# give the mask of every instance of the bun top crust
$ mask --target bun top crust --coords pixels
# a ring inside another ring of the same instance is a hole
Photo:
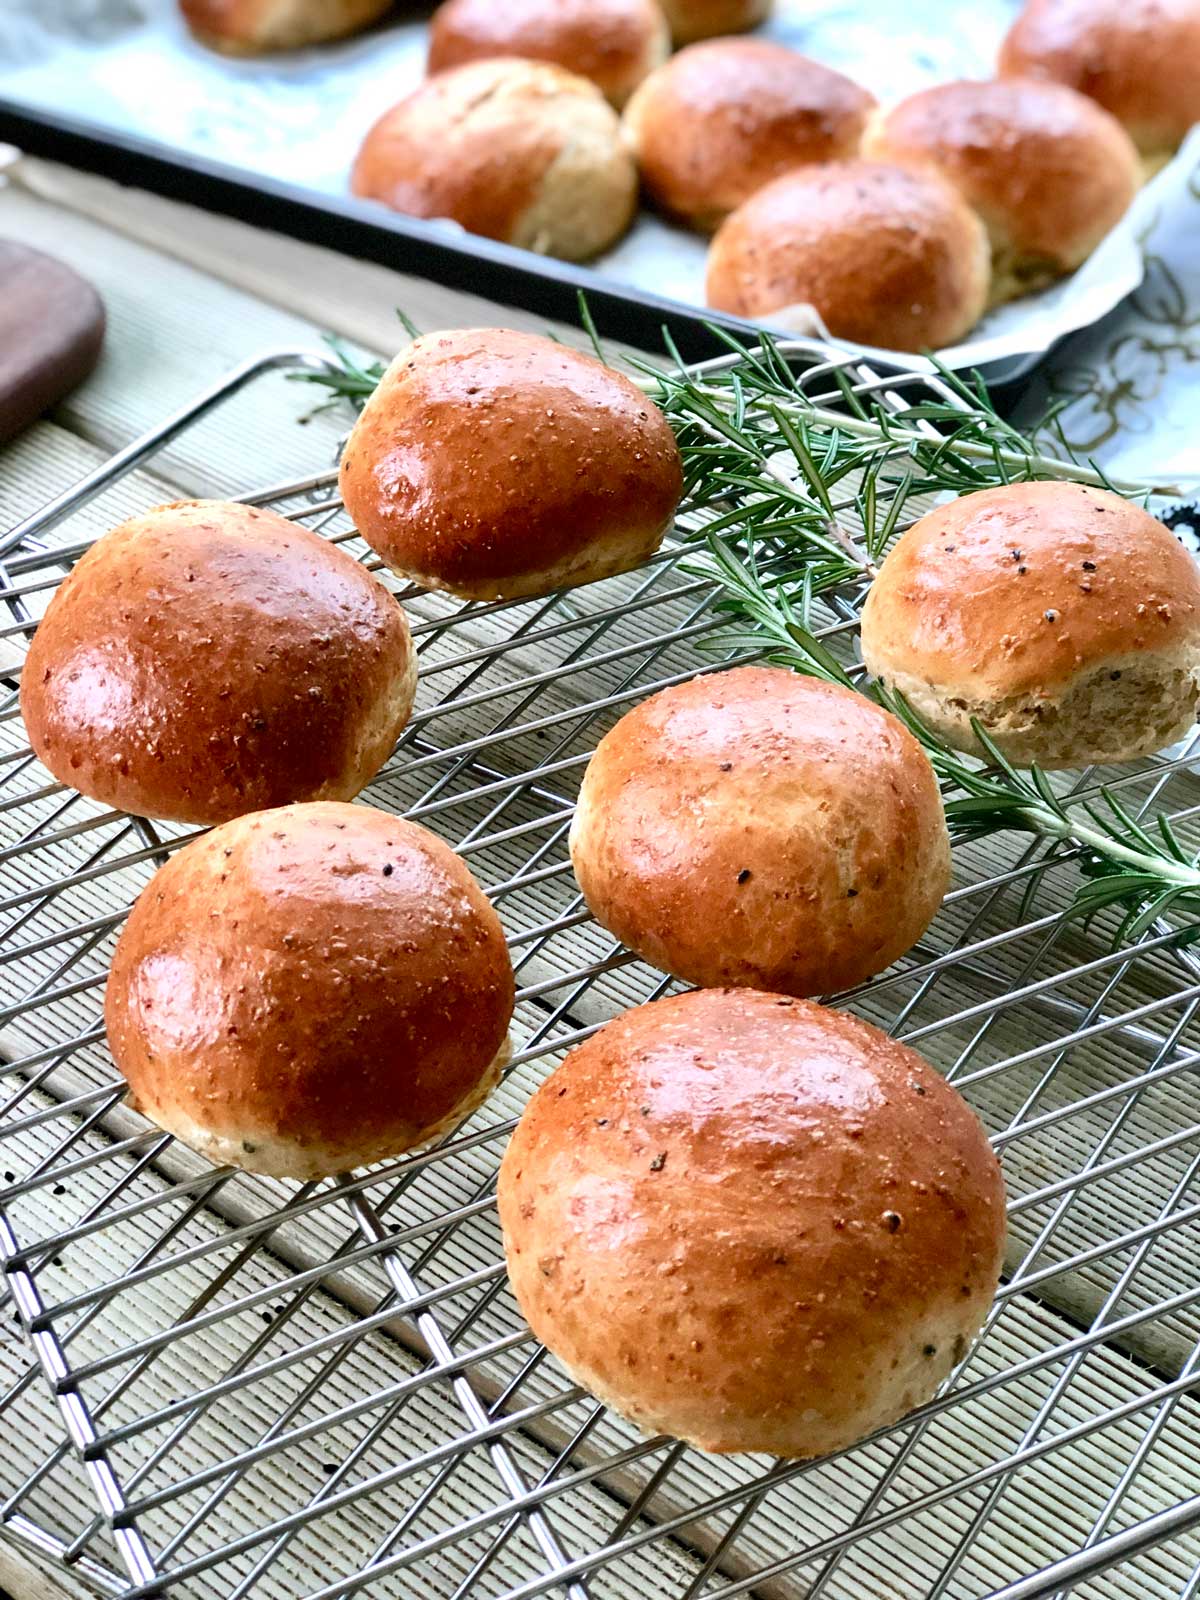
[[[586,549],[642,528],[660,535],[674,514],[682,489],[682,465],[672,431],[662,414],[628,379],[593,358],[540,336],[499,329],[466,329],[423,336],[397,356],[359,418],[342,456],[341,487],[347,508],[365,538],[391,565],[424,581],[453,589],[559,568]]]
[[[1200,4],[1195,0],[1029,0],[1003,42],[999,64],[1002,75],[1034,77],[1058,82],[1089,96],[1121,122],[1145,156],[1167,156],[1200,117]]]
[[[1139,652],[1172,652],[1200,637],[1200,573],[1194,560],[1162,524],[1136,505],[1108,492],[1062,482],[1018,483],[966,495],[927,514],[902,535],[888,555],[863,607],[863,653],[872,672],[896,668],[983,700],[1064,687],[1087,668]]]
[[[548,61],[594,82],[612,103],[621,105],[644,75],[668,55],[670,40],[665,20],[655,0],[507,0],[500,6],[493,0],[444,0],[431,21],[428,68],[434,74],[470,61],[504,55]]]
[[[961,81],[944,84],[914,94],[877,119],[864,138],[864,152],[872,158],[934,168],[953,183],[984,220],[996,249],[1067,271],[1078,265],[1123,216],[1141,182],[1136,150],[1120,125],[1094,102],[1058,84],[1011,78],[995,81]]]
[[[648,77],[628,106],[623,127],[651,197],[664,208],[710,228],[762,185],[799,165],[854,157],[875,98],[849,78],[782,45],[767,40],[722,38],[688,46]]]
[[[995,1289],[1006,1227],[999,1167],[973,1111],[918,1055],[864,1022],[807,1002],[751,991],[704,990],[652,1002],[618,1017],[570,1054],[531,1098],[503,1158],[497,1192],[511,1276],[531,1328],[587,1386],[647,1429],[661,1428],[715,1451],[756,1450],[807,1457],[841,1446],[924,1400],[939,1375],[960,1358]]]
[[[358,1164],[409,1146],[438,1125],[482,1079],[504,1041],[513,1006],[514,978],[498,917],[462,860],[427,830],[369,807],[314,803],[254,813],[206,834],[170,858],[139,897],[114,953],[105,999],[110,1046],[140,1108],[168,1127],[194,1128],[226,1144],[256,1146],[242,1164],[273,1170],[260,1156],[275,1151],[274,1170],[297,1176]]]
[[[393,595],[349,554],[272,511],[236,503],[196,501],[165,505],[121,525],[95,543],[59,587],[31,643],[21,680],[21,707],[34,751],[59,779],[123,811],[188,822],[212,822],[298,798],[345,798],[357,792],[385,759],[411,703],[415,661],[408,625]]]
[[[756,192],[725,221],[712,243],[708,262],[707,295],[709,305],[742,317],[771,319],[774,312],[802,303],[814,305],[834,336],[884,348],[911,351],[948,346],[964,336],[984,312],[990,274],[986,236],[979,220],[952,187],[936,174],[863,160],[796,169]]]

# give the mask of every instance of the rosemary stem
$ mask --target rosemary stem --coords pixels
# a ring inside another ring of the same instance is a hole
[[[1119,861],[1137,871],[1166,880],[1184,887],[1200,891],[1200,869],[1140,851],[1073,819],[1060,817],[1049,809],[1030,804],[1019,809],[1038,834],[1076,843],[1093,850],[1100,856]]]

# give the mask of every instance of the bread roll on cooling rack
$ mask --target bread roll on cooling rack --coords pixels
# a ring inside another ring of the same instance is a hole
[[[205,44],[229,54],[253,54],[292,49],[334,40],[363,30],[391,9],[394,0],[180,0],[180,9],[191,31]]]
[[[767,19],[773,9],[772,0],[660,0],[676,45],[682,46],[704,38],[745,31]]]
[[[703,230],[712,229],[733,209],[766,182],[799,165],[855,157],[874,98],[849,78],[782,45],[758,39],[717,39],[687,47],[650,75],[633,96],[623,119],[624,138],[637,160],[645,193],[662,209]]]
[[[1140,170],[1135,147],[1117,121],[1089,99],[1059,85],[1025,78],[987,82],[959,81],[921,91],[875,119],[864,137],[863,150],[867,157],[935,171],[954,184],[987,225],[993,258],[992,303],[1001,303],[1041,287],[1080,266],[1125,214],[1140,183]]]
[[[846,1447],[926,1401],[963,1355],[986,1315],[997,1285],[1005,1236],[1004,1190],[997,1161],[972,1110],[917,1054],[853,1017],[805,1002],[752,991],[709,990],[664,999],[624,1014],[572,1052],[529,1101],[502,1161],[497,1196],[511,1284],[533,1331],[577,1381],[647,1431],[671,1434],[710,1451],[813,1457]]]
[[[990,287],[987,239],[978,218],[946,182],[933,173],[907,171],[895,166],[856,161],[797,169],[757,191],[726,220],[711,243],[707,271],[707,300],[715,309],[784,327],[795,320],[798,307],[813,306],[833,336],[901,352],[943,348],[965,337],[983,312]]]
[[[946,893],[950,872],[949,842],[937,785],[924,751],[897,719],[853,691],[771,667],[743,667],[662,690],[630,712],[602,739],[585,774],[570,836],[572,862],[587,903],[599,922],[651,963],[689,982],[706,986],[738,985],[800,995],[824,994],[850,987],[890,965],[922,936]]]
[[[30,646],[21,681],[21,708],[33,749],[55,777],[96,800],[136,815],[209,824],[291,800],[350,799],[372,779],[390,754],[411,710],[416,682],[416,655],[405,616],[389,591],[345,551],[272,511],[235,503],[196,501],[163,506],[132,519],[103,537],[83,556],[56,592]]]
[[[1165,163],[1200,116],[1200,0],[1028,0],[1006,37],[1000,55],[1000,72],[1006,76],[1033,77],[1064,84],[1089,96],[1120,121],[1140,151],[1145,168],[1151,172]]]
[[[428,59],[431,74],[478,59],[507,55],[548,61],[594,82],[613,105],[621,107],[640,81],[669,54],[670,36],[657,0],[507,0],[500,6],[493,0],[444,0],[432,18]]]
[[[270,1175],[307,1180],[402,1153],[446,1130],[482,1101],[497,1079],[505,1058],[515,987],[500,921],[462,860],[427,830],[379,811],[340,803],[289,806],[237,819],[193,841],[162,867],[138,899],[115,950],[105,997],[108,1041],[138,1111],[210,1159]]]
[[[1195,720],[1200,689],[1200,578],[1195,561],[1162,525],[1140,507],[1111,493],[1068,482],[1017,483],[969,494],[922,517],[892,548],[868,596],[862,616],[862,649],[869,671],[906,698],[921,718],[957,749],[975,749],[972,720],[976,718],[1004,754],[1014,762],[1060,768],[1130,760],[1157,751],[1187,733]]]
[[[477,600],[538,595],[611,575],[637,565],[658,548],[682,493],[682,469],[676,441],[662,413],[629,380],[592,358],[543,337],[499,329],[471,329],[432,334],[417,340],[397,357],[363,410],[342,454],[341,487],[347,509],[364,537],[396,572],[420,584]]]
[[[546,62],[498,58],[474,62],[433,76],[379,119],[366,136],[352,171],[353,192],[416,218],[450,218],[471,233],[568,260],[585,260],[610,246],[628,227],[636,206],[637,182],[633,161],[621,145],[617,116],[594,83]]]

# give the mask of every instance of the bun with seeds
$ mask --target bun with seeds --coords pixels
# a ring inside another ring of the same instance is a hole
[[[504,1156],[497,1187],[511,1287],[532,1329],[573,1378],[646,1431],[668,1433],[707,1450],[809,1458],[844,1448],[930,1399],[982,1325],[996,1289],[1005,1240],[1005,1194],[998,1164],[974,1112],[918,1055],[857,1018],[800,1000],[745,990],[707,990],[663,999],[627,1012],[574,1050],[529,1101]]]
[[[1130,760],[1153,753],[1184,735],[1194,724],[1200,692],[1200,575],[1196,563],[1165,527],[1138,506],[1107,491],[1058,481],[1012,484],[963,496],[923,516],[893,545],[868,596],[862,615],[862,650],[868,669],[888,687],[903,694],[920,718],[956,749],[975,750],[972,720],[977,720],[1005,756],[1016,763],[1061,768]]]

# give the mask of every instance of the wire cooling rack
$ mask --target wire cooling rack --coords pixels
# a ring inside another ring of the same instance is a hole
[[[125,1109],[101,1029],[102,987],[112,944],[130,902],[187,832],[112,813],[50,781],[29,752],[16,707],[15,676],[36,617],[82,544],[68,521],[213,407],[291,356],[254,361],[1,540],[7,697],[0,729],[0,1246],[8,1291],[0,1353],[0,1524],[101,1594],[215,1597],[600,1597],[1029,1600],[1072,1588],[1091,1597],[1200,1597],[1200,1083],[1200,964],[1152,927],[1133,953],[1060,918],[1076,868],[1009,834],[956,851],[956,885],[926,938],[905,961],[848,999],[855,1010],[917,1045],[976,1105],[1002,1155],[1012,1210],[1007,1275],[983,1335],[938,1399],[866,1443],[816,1464],[711,1457],[637,1432],[574,1386],[528,1335],[505,1282],[492,1196],[495,1170],[515,1114],[564,1049],[621,1010],[671,987],[590,921],[576,893],[565,846],[573,795],[593,744],[624,710],[655,689],[712,667],[710,592],[672,545],[637,573],[541,600],[481,606],[405,591],[423,666],[417,712],[367,800],[425,822],[465,855],[505,919],[519,981],[513,1069],[492,1099],[438,1149],[333,1181],[297,1187],[209,1166]],[[1107,777],[1133,811],[1170,813],[1184,839],[1197,839],[1200,797],[1186,747],[1152,763],[1064,780],[1084,793]],[[274,506],[376,564],[353,536],[328,473],[246,497]],[[929,398],[930,379],[883,379],[854,367],[854,385],[885,400]],[[804,344],[794,348],[809,393],[832,398],[831,366]],[[829,631],[852,632],[854,607],[844,602]]]

